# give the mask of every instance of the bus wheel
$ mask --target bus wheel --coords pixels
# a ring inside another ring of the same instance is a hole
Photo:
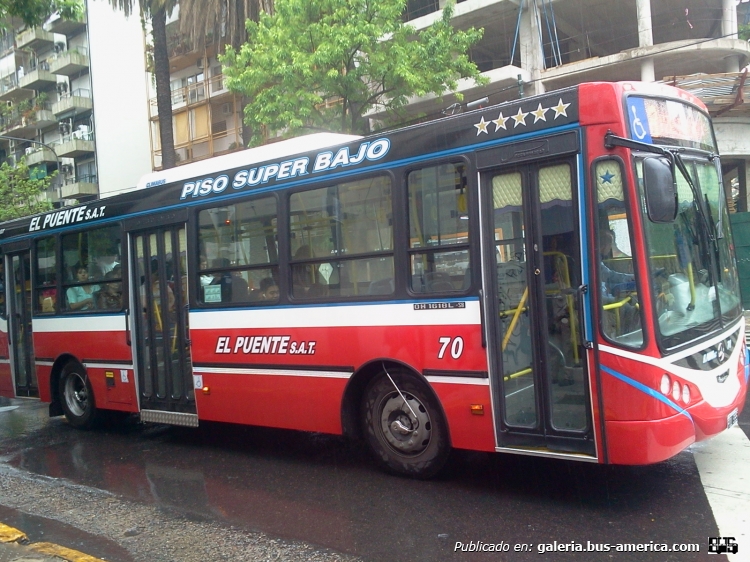
[[[377,461],[386,469],[397,474],[421,478],[428,478],[435,475],[445,463],[450,452],[447,428],[439,408],[434,398],[410,376],[396,373],[390,373],[398,389],[384,372],[372,380],[365,391],[362,410],[364,431],[369,445]]]
[[[61,373],[59,390],[62,401],[62,407],[66,418],[73,427],[80,429],[89,429],[94,426],[96,419],[96,411],[93,393],[84,368],[78,362],[68,362]]]

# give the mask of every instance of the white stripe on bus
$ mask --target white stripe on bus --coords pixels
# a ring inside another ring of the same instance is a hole
[[[190,318],[191,329],[205,330],[210,329],[265,328],[360,327],[447,325],[480,325],[479,303],[476,299],[465,302],[465,308],[430,310],[414,310],[414,302],[323,306],[260,308],[247,308],[215,311],[203,310],[199,312],[191,311]]]

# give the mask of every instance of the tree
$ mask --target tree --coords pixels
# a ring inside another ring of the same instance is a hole
[[[276,0],[274,15],[260,14],[259,23],[247,22],[248,42],[238,50],[228,48],[221,59],[229,88],[246,95],[249,101],[244,110],[245,122],[253,128],[253,145],[262,142],[262,128],[282,132],[289,136],[305,131],[328,130],[361,134],[370,132],[367,112],[375,108],[384,109],[392,114],[407,104],[410,97],[456,91],[458,78],[470,78],[479,83],[487,83],[467,55],[469,47],[481,38],[482,30],[455,31],[451,25],[452,4],[447,5],[440,20],[421,32],[401,22],[406,0]]]
[[[41,25],[52,13],[59,12],[64,19],[75,20],[79,19],[83,12],[83,8],[81,0],[0,0],[0,21],[5,21],[10,18],[19,18],[28,26],[32,26]]]
[[[49,188],[53,178],[57,175],[57,171],[50,175],[39,179],[32,177],[23,157],[14,167],[4,161],[0,167],[0,221],[8,220],[47,211],[52,209],[51,203],[42,197],[42,192]]]
[[[156,86],[157,108],[159,116],[159,128],[162,157],[162,170],[174,167],[176,163],[174,147],[174,142],[170,82],[169,59],[166,35],[166,18],[176,4],[176,0],[109,0],[111,6],[122,11],[127,17],[131,14],[137,1],[140,15],[142,19],[150,18],[154,45],[154,71]]]

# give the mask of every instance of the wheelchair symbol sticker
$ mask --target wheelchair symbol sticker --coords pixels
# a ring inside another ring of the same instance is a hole
[[[645,108],[644,100],[641,98],[629,98],[627,102],[629,122],[630,120],[631,137],[639,141],[650,143],[652,142],[649,126],[648,117]]]

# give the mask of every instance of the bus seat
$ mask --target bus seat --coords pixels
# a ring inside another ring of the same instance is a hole
[[[395,289],[394,284],[393,278],[384,278],[371,282],[368,289],[368,295],[388,295],[393,294]]]

